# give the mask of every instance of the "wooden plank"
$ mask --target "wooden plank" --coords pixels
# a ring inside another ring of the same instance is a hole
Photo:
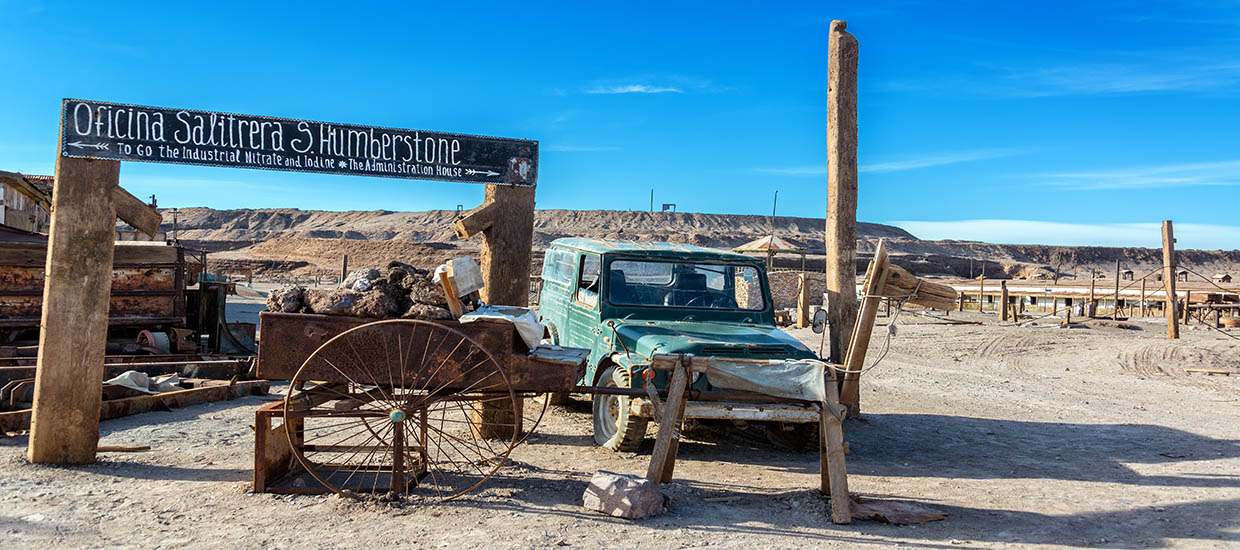
[[[796,328],[805,328],[810,325],[809,304],[809,292],[808,279],[806,273],[801,273],[798,277],[799,286],[798,291]]]
[[[668,388],[668,396],[663,408],[664,412],[663,416],[659,421],[659,428],[646,478],[656,483],[662,483],[670,480],[673,473],[680,432],[680,422],[682,418],[685,404],[685,396],[688,384],[688,368],[676,368],[673,372]]]
[[[827,312],[829,328],[830,362],[842,363],[846,355],[857,315],[856,280],[856,217],[858,188],[857,165],[857,72],[859,49],[857,39],[845,31],[846,21],[834,20],[829,25],[828,58],[827,152],[828,159],[826,233],[825,239]]]
[[[820,472],[821,482],[820,491],[830,495],[832,522],[838,524],[847,524],[851,522],[850,502],[848,488],[842,423],[839,417],[829,411],[837,411],[841,417],[847,413],[841,409],[835,376],[831,375],[828,379],[827,388],[827,402],[823,403],[820,424]]]
[[[439,282],[444,293],[449,310],[454,319],[459,319],[463,313],[463,307],[458,297],[457,290],[452,275],[447,272],[439,273]]]
[[[27,458],[33,463],[86,464],[95,462],[101,395],[99,384],[103,374],[107,330],[116,214],[113,208],[111,190],[119,182],[119,162],[68,158],[62,156],[57,159],[42,311],[35,393]]]
[[[873,259],[869,267],[863,287],[861,308],[844,363],[844,378],[840,393],[840,402],[848,408],[848,413],[851,418],[860,417],[859,394],[859,379],[866,355],[878,309],[882,289],[878,286],[883,279],[888,261],[884,240],[880,240]]]
[[[122,187],[117,186],[112,188],[112,200],[117,216],[131,226],[152,238],[155,237],[162,222],[162,217],[157,210],[126,191]]]
[[[1001,321],[1007,321],[1009,316],[1009,305],[1008,307],[1009,295],[1005,279],[1001,283],[1000,300],[999,315]]]
[[[1173,339],[1179,339],[1179,328],[1176,307],[1176,274],[1173,226],[1171,220],[1165,220],[1162,226],[1163,248],[1163,277],[1166,288],[1165,307],[1165,312],[1167,320],[1168,338]]]

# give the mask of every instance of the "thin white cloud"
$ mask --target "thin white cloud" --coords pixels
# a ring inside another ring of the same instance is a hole
[[[1025,152],[1013,149],[980,149],[949,152],[927,153],[890,161],[861,165],[859,171],[863,173],[885,173],[918,169],[967,162],[1000,158],[1019,155]]]
[[[1027,152],[1014,149],[980,149],[972,150],[915,154],[907,157],[863,165],[858,168],[861,173],[887,173],[912,170],[975,161],[1000,158],[1019,155]],[[827,174],[827,167],[825,163],[821,165],[813,165],[782,167],[763,167],[751,169],[754,173],[770,175],[791,176],[821,176]]]
[[[589,88],[584,91],[588,94],[649,94],[672,93],[683,93],[682,89],[677,87],[656,85],[640,84],[622,84],[618,85],[602,85]]]
[[[1008,80],[1017,85],[1014,91],[1019,95],[1034,97],[1069,95],[1109,95],[1151,92],[1186,91],[1204,91],[1228,88],[1240,84],[1240,63],[1232,62],[1202,64],[1193,62],[1168,64],[1114,63],[1100,63],[1058,66],[1008,74]]]
[[[621,148],[617,146],[596,146],[574,145],[549,145],[542,148],[547,151],[562,152],[590,152],[611,151],[620,150]]]
[[[1093,171],[1039,174],[1034,177],[1042,184],[1076,190],[1110,190],[1178,187],[1240,186],[1240,160],[1188,163]]]
[[[950,221],[895,221],[886,223],[902,228],[921,239],[930,240],[962,240],[1009,244],[1035,244],[1069,246],[1113,246],[1157,248],[1161,246],[1161,222],[1147,222],[1100,224],[1086,224],[1004,219],[974,219]],[[1178,249],[1231,250],[1240,248],[1240,226],[1184,223],[1174,225]]]

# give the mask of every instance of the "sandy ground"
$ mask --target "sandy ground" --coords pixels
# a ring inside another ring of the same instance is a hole
[[[102,455],[97,464],[83,467],[32,466],[24,462],[25,436],[0,438],[0,546],[7,548],[61,547],[158,547],[333,548],[337,547],[538,548],[553,546],[593,548],[769,547],[782,548],[889,546],[915,548],[1100,547],[1240,547],[1240,376],[1187,375],[1182,369],[1203,366],[1240,372],[1240,342],[1207,330],[1186,330],[1182,341],[1170,342],[1156,323],[1139,323],[1145,330],[997,326],[948,325],[907,314],[901,320],[887,357],[863,378],[863,420],[848,422],[850,490],[865,497],[920,502],[948,513],[946,520],[913,527],[863,521],[839,527],[826,520],[826,500],[818,494],[817,454],[792,452],[714,432],[688,438],[681,446],[675,482],[664,487],[673,504],[668,514],[640,521],[613,519],[580,508],[581,494],[595,469],[643,474],[652,443],[636,454],[607,452],[591,445],[588,401],[552,408],[536,435],[512,453],[513,462],[479,492],[453,503],[407,506],[353,502],[334,496],[281,496],[250,493],[253,411],[276,396],[258,397],[108,421],[101,425],[103,445],[150,444],[152,452]],[[806,330],[794,333],[816,347],[819,337]],[[740,497],[731,503],[703,501],[720,495]],[[884,338],[875,337],[871,358],[883,350]]]

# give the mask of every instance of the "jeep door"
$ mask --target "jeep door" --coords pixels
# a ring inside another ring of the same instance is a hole
[[[541,320],[551,326],[552,343],[558,345],[568,345],[566,337],[568,329],[568,312],[571,306],[576,285],[577,254],[563,249],[551,248],[545,253],[542,275],[542,286],[539,297],[539,313]]]
[[[601,340],[603,332],[600,327],[601,261],[600,256],[589,253],[580,253],[577,259],[577,274],[568,310],[567,327],[564,345],[574,347],[591,349],[589,365],[596,365],[605,351],[601,349]]]

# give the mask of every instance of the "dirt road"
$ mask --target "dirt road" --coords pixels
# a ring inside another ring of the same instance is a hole
[[[103,422],[103,445],[152,445],[152,452],[104,455],[94,466],[66,468],[27,465],[23,459],[26,437],[0,437],[0,540],[5,548],[66,547],[325,548],[348,547],[539,548],[551,546],[590,548],[774,547],[779,548],[889,546],[916,548],[1096,547],[1240,547],[1240,342],[1206,330],[1186,330],[1183,341],[1169,342],[1153,322],[1145,330],[954,325],[903,315],[887,358],[863,378],[863,420],[848,423],[850,489],[865,497],[913,501],[947,512],[946,521],[903,527],[865,521],[839,527],[826,520],[826,500],[817,494],[817,457],[712,431],[683,442],[675,482],[665,487],[673,502],[669,514],[641,521],[616,520],[581,509],[581,494],[595,469],[642,474],[648,462],[650,443],[638,454],[616,454],[591,445],[588,401],[555,408],[530,442],[513,452],[514,462],[477,494],[449,504],[403,506],[357,503],[334,497],[291,497],[249,494],[253,410],[274,397],[253,398]],[[1234,376],[1188,375],[1183,370],[1202,366],[1230,370]],[[870,357],[876,357],[885,344],[880,325]],[[797,336],[817,347],[818,335],[798,330]],[[739,497],[731,502],[706,502],[703,498]]]

